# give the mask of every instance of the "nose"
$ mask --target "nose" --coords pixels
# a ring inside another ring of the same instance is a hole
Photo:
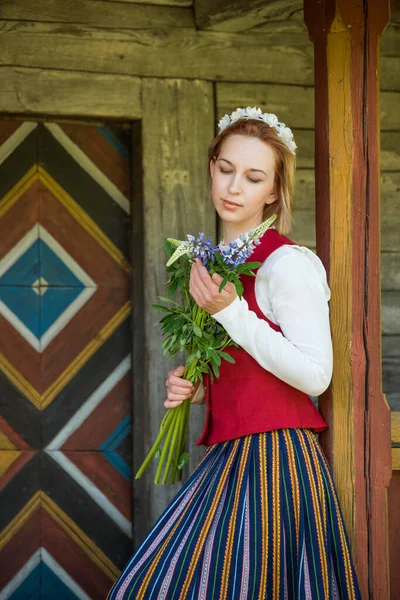
[[[241,190],[240,191],[240,186],[239,175],[233,175],[230,179],[228,187],[228,192],[233,195],[235,195],[240,194]]]

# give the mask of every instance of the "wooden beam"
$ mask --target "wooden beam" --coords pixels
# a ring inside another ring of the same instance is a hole
[[[143,368],[138,376],[144,379],[143,395],[135,398],[134,414],[143,414],[143,406],[147,407],[148,421],[141,421],[136,430],[134,441],[134,456],[143,459],[155,437],[165,409],[163,405],[166,393],[165,382],[168,370],[174,365],[162,356],[160,330],[154,326],[160,315],[152,307],[158,296],[165,294],[165,283],[167,276],[165,269],[166,257],[162,240],[169,235],[183,240],[187,233],[205,232],[215,239],[216,229],[215,211],[208,197],[208,177],[207,150],[214,133],[213,85],[203,81],[160,80],[150,78],[143,81],[143,113],[142,128],[143,162],[143,195],[144,275],[143,279],[144,309],[144,344],[141,349],[144,356]],[[154,471],[150,470],[142,479],[134,481],[135,531],[135,542],[141,541],[156,518],[177,492],[179,485],[171,487],[157,486],[153,483]],[[191,418],[191,433],[189,451],[193,458],[185,473],[191,472],[205,448],[196,448],[195,441],[200,434],[204,417],[202,406],[193,406]],[[142,518],[142,509],[151,516],[148,521]]]
[[[109,29],[140,29],[164,27],[185,27],[194,28],[193,11],[189,8],[182,8],[171,6],[142,5],[134,3],[112,2],[101,0],[64,0],[60,2],[56,0],[38,0],[34,3],[30,3],[23,0],[2,0],[0,4],[0,19],[36,22],[50,22],[82,24]]]
[[[321,409],[331,424],[329,436],[325,436],[324,447],[331,462],[344,516],[355,553],[356,566],[363,598],[372,597],[376,600],[388,600],[387,507],[386,494],[391,475],[390,412],[381,391],[381,311],[380,307],[379,132],[379,40],[389,20],[388,2],[380,0],[366,0],[362,5],[356,0],[305,0],[305,20],[315,48],[316,167],[317,215],[317,249],[328,269],[332,298],[330,306],[335,368],[330,393],[320,399]]]
[[[106,30],[82,25],[22,22],[14,21],[0,21],[0,66],[17,66],[151,77],[179,78],[217,80],[263,81],[311,85],[313,81],[313,69],[312,46],[307,39],[299,39],[289,33],[271,31],[270,34],[233,34],[209,32],[200,32],[186,28],[169,28],[142,30]],[[277,67],[285,55],[285,69]]]
[[[285,19],[295,11],[301,9],[302,5],[302,0],[233,0],[229,2],[225,0],[195,0],[194,4],[196,24],[199,29],[205,29],[229,32],[241,32],[262,24],[272,19]]]
[[[17,67],[0,67],[0,79],[2,83],[0,90],[0,112],[4,114],[44,115],[51,116],[70,116],[111,119],[139,119],[141,115],[141,79],[122,75],[106,75],[98,73],[87,73],[83,71],[65,71]]]
[[[142,4],[162,6],[174,6],[187,7],[192,6],[194,0],[101,0],[108,2],[116,2],[126,4]]]
[[[222,115],[227,112],[229,113],[237,107],[242,106],[255,105],[263,107],[266,111],[276,113],[282,121],[287,123],[291,128],[308,129],[313,129],[315,120],[314,115],[314,87],[301,85],[288,85],[268,83],[226,83],[222,82],[216,84],[216,94],[218,114]],[[396,109],[400,104],[400,92],[385,91],[381,93],[380,124],[381,131],[400,132],[400,111]]]

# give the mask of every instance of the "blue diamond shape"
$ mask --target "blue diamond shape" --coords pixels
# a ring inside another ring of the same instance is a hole
[[[83,284],[53,250],[42,240],[40,240],[39,248],[40,264],[40,275],[45,278],[47,284],[52,286],[73,287],[84,288]]]
[[[39,266],[39,240],[36,239],[32,244],[4,274],[0,278],[0,286],[8,286],[12,285],[27,286],[31,286],[40,275]]]
[[[105,457],[110,463],[125,479],[130,480],[132,476],[132,469],[122,458],[117,452],[116,450],[124,439],[131,434],[131,417],[127,416],[112,433],[102,444],[98,449],[98,450],[102,452]]]
[[[41,239],[36,239],[30,246],[12,265],[0,278],[1,299],[11,313],[39,340],[70,306],[85,289],[85,285],[76,276],[65,262]]]
[[[41,564],[37,565],[21,583],[15,591],[9,596],[9,600],[40,600],[41,596]]]
[[[32,287],[2,287],[0,293],[0,297],[2,301],[6,306],[23,324],[38,340],[40,337],[40,325],[39,312],[40,298],[37,293],[35,293]]]

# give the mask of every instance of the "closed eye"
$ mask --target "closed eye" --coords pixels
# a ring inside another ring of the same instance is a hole
[[[249,177],[247,177],[248,181],[249,181],[256,184],[257,183],[258,183],[262,180],[258,179],[254,179]],[[222,169],[220,166],[220,172],[224,174],[229,174],[233,172],[230,170]]]

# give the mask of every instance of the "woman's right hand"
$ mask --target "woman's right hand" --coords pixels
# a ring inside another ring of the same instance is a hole
[[[166,384],[168,392],[167,400],[163,403],[166,408],[175,408],[181,404],[186,399],[191,398],[195,390],[195,386],[189,381],[181,377],[183,376],[185,366],[181,365],[175,369],[168,372],[168,377],[166,381]]]

